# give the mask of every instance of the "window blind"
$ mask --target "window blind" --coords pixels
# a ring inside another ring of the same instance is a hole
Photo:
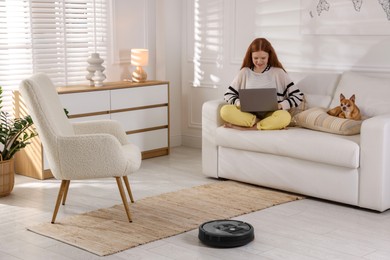
[[[50,77],[56,86],[79,84],[86,84],[87,66],[87,60],[91,53],[98,52],[104,60],[107,56],[107,0],[0,0],[0,85],[3,89],[3,109],[11,112],[12,96],[12,91],[18,88],[21,81],[35,73],[44,72]]]

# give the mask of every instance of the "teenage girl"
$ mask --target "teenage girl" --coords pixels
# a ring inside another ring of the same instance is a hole
[[[282,129],[289,125],[291,118],[291,114],[287,111],[291,108],[299,106],[303,99],[304,95],[294,84],[278,59],[275,51],[270,42],[264,38],[256,38],[249,46],[247,50],[240,70],[224,95],[224,99],[229,104],[222,107],[220,112],[222,119],[226,122],[225,127],[229,127],[246,130],[252,129],[263,130],[273,130]],[[238,93],[238,89],[253,88],[269,88],[276,87],[277,93],[278,106],[279,110],[253,114],[255,113],[242,112],[240,109],[240,101]]]

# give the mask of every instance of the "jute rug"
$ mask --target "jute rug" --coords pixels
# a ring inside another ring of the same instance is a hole
[[[201,224],[207,221],[219,219],[226,219],[302,198],[299,196],[247,184],[229,181],[218,182],[172,192],[139,200],[130,205],[133,223],[128,223],[123,204],[82,214],[63,218],[59,215],[55,224],[50,224],[49,218],[46,224],[44,223],[27,229],[88,251],[100,256],[108,255],[140,245],[195,229]]]

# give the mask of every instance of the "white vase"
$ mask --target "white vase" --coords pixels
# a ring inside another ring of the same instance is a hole
[[[103,86],[103,82],[106,78],[106,77],[103,73],[102,71],[98,70],[96,70],[93,77],[92,76],[92,80],[93,82],[95,87],[99,87]]]
[[[105,67],[101,64],[105,61],[100,57],[99,53],[91,53],[90,59],[89,57],[87,60],[88,64],[89,64],[87,68],[88,74],[86,75],[86,79],[90,81],[90,85],[93,86],[95,86],[94,80],[92,79],[95,74],[96,71],[100,71],[104,77],[103,81],[106,78],[103,72],[105,69]]]

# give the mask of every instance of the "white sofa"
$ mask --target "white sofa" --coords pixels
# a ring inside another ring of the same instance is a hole
[[[366,118],[361,125],[360,134],[350,136],[334,134],[297,127],[290,127],[286,130],[268,131],[241,131],[223,127],[223,122],[219,115],[219,108],[226,103],[222,100],[214,100],[205,102],[202,109],[202,165],[204,174],[211,177],[230,179],[343,203],[382,212],[390,207],[390,77],[384,74],[367,74],[352,72],[344,73],[313,73],[295,81],[298,86],[305,94],[307,108],[314,107],[321,107],[330,108],[339,104],[339,96],[341,92],[347,96],[356,95],[356,101],[362,113]]]

